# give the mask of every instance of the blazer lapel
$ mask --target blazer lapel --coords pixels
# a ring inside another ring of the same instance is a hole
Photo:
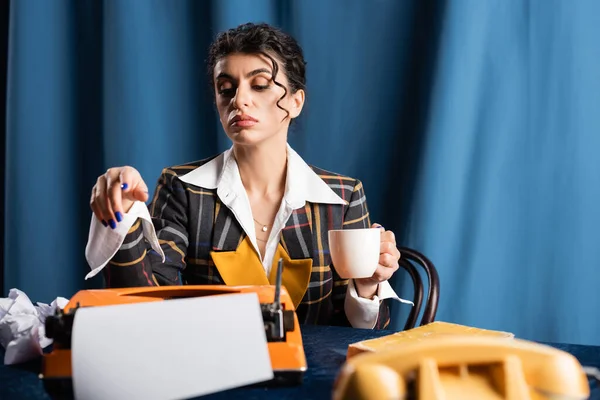
[[[312,210],[310,205],[306,203],[305,207],[294,210],[287,222],[281,234],[281,243],[283,247],[289,255],[291,259],[313,259],[313,237],[312,232],[313,228],[312,223]]]
[[[213,233],[213,248],[210,254],[225,284],[230,286],[274,284],[278,257],[284,258],[284,271],[282,280],[296,307],[300,303],[308,287],[313,263],[312,255],[313,250],[312,221],[312,210],[308,203],[305,207],[294,211],[288,220],[281,234],[280,248],[276,252],[271,273],[268,278],[259,258],[245,233],[229,209],[217,199],[215,203],[215,227]]]
[[[233,251],[237,249],[239,245],[246,235],[241,226],[237,221],[229,208],[222,203],[218,196],[215,196],[214,228],[212,240],[213,246],[212,251]]]
[[[261,262],[247,236],[241,243],[237,249],[232,251],[212,251],[211,256],[225,284],[229,286],[262,285],[270,285]]]
[[[213,233],[213,247],[210,253],[213,261],[221,277],[226,285],[231,286],[256,285],[268,285],[269,282],[259,258],[242,228],[230,210],[217,198],[215,204],[215,227]]]
[[[279,244],[273,260],[269,281],[270,285],[275,285],[276,281],[278,262],[281,257],[283,263],[282,284],[286,289],[291,298],[295,308],[297,308],[305,294],[309,286],[312,269],[312,258],[302,259],[291,259],[288,253],[283,248],[281,244]]]

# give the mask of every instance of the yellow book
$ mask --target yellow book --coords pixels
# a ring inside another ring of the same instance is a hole
[[[347,352],[348,359],[358,354],[366,352],[378,352],[396,348],[408,343],[413,343],[449,335],[494,337],[510,339],[514,339],[514,334],[507,332],[483,329],[457,324],[440,321],[436,321],[426,325],[374,339],[367,340],[355,343],[349,345]]]

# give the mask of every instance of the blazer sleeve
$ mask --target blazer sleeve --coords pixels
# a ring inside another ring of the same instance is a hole
[[[144,226],[145,221],[139,218],[129,230],[121,246],[110,261],[103,271],[107,287],[157,286],[182,284],[181,273],[185,268],[188,243],[188,217],[187,208],[188,202],[186,189],[173,170],[167,168],[162,171],[156,187],[154,197],[148,207],[152,221],[152,227]],[[154,250],[148,241],[148,236],[154,235],[145,235],[144,229],[155,229],[157,240],[163,255]]]
[[[360,180],[356,180],[353,189],[346,212],[344,213],[343,224],[343,229],[350,229],[371,228],[371,222],[363,184]],[[333,275],[334,279],[333,298],[335,314],[341,319],[341,314],[345,316],[344,308],[345,298],[348,294],[348,280],[340,278],[338,274],[334,271]],[[390,320],[389,302],[385,299],[380,301],[379,310],[374,329],[385,329],[389,326]],[[345,325],[350,325],[346,317]]]

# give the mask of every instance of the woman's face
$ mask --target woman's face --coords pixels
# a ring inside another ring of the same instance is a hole
[[[277,106],[277,102],[285,93],[284,89],[273,82],[272,77],[272,63],[270,59],[260,54],[249,54],[235,53],[220,59],[214,67],[214,76],[216,103],[222,125],[229,138],[236,144],[243,145],[256,145],[281,134],[285,135],[290,122],[290,118],[295,118],[300,114],[304,101],[304,92],[300,90],[293,94],[290,91],[287,78],[281,63],[276,77],[276,81],[286,87],[288,92],[286,96],[279,101],[279,105],[289,112],[289,119],[286,112]]]

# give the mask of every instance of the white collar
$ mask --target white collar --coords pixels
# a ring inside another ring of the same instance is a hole
[[[293,210],[304,206],[305,202],[347,205],[349,203],[337,195],[288,144],[287,147],[288,163],[285,194],[284,199]],[[232,149],[230,148],[207,163],[179,177],[184,182],[208,189],[217,189],[219,196],[224,197],[243,188],[236,162]]]

